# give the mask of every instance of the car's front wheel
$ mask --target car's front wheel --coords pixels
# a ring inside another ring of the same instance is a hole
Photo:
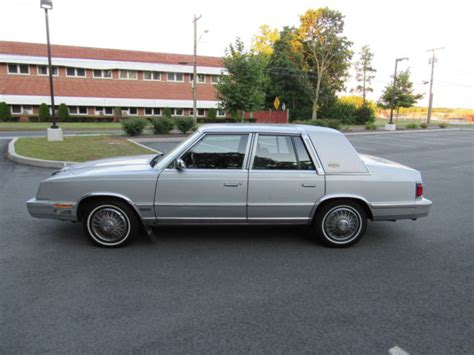
[[[86,206],[83,221],[83,227],[86,234],[94,244],[105,247],[115,247],[122,246],[138,233],[138,221],[135,213],[130,206],[125,203],[120,201],[111,200],[109,201],[94,201]]]
[[[357,202],[349,200],[337,200],[326,203],[319,209],[314,222],[315,231],[318,237],[325,245],[333,247],[347,247],[353,245],[361,239],[365,232],[367,224],[367,217],[364,208]]]

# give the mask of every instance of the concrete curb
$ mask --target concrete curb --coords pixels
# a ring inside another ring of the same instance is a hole
[[[15,148],[15,144],[19,137],[15,137],[9,142],[8,147],[7,155],[9,159],[16,162],[20,164],[33,166],[46,168],[50,168],[61,169],[65,167],[70,165],[77,164],[78,162],[46,160],[29,157],[24,156],[17,154]],[[161,153],[161,152],[134,141],[133,139],[127,139],[127,141],[149,150],[157,153]]]
[[[78,163],[76,162],[57,161],[51,160],[46,160],[28,157],[17,154],[15,150],[15,144],[18,138],[14,138],[9,142],[8,147],[8,158],[13,161],[20,164],[40,167],[47,168],[55,168],[60,169],[64,167],[70,165]]]

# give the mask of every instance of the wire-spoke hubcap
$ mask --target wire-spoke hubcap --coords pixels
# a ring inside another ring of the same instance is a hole
[[[101,241],[107,243],[116,243],[127,237],[130,231],[130,225],[127,216],[119,209],[112,207],[99,207],[90,214],[89,221],[89,227],[93,235]]]
[[[349,206],[338,206],[329,211],[325,216],[323,220],[323,230],[326,237],[338,243],[344,243],[349,242],[355,238],[360,232],[362,226],[360,214],[353,208]]]

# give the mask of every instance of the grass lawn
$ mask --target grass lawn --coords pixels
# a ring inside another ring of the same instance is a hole
[[[61,128],[69,130],[112,130],[121,129],[121,124],[118,122],[60,122],[59,125]],[[0,122],[0,131],[26,131],[45,130],[52,125],[50,122]]]
[[[110,157],[131,155],[148,154],[154,154],[154,152],[134,144],[123,138],[108,136],[89,136],[85,137],[65,137],[64,141],[56,142],[48,142],[46,138],[19,138],[15,144],[15,149],[17,153],[24,156],[48,160],[71,161],[80,162]]]

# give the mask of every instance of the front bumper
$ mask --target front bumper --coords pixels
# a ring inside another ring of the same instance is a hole
[[[37,200],[36,198],[32,198],[26,202],[28,211],[31,216],[38,218],[44,218],[61,220],[66,221],[77,221],[76,212],[76,203],[42,200]]]
[[[424,217],[428,215],[433,202],[425,198],[421,198],[409,203],[372,203],[371,207],[374,219],[375,220],[387,220],[410,219],[414,219]]]

